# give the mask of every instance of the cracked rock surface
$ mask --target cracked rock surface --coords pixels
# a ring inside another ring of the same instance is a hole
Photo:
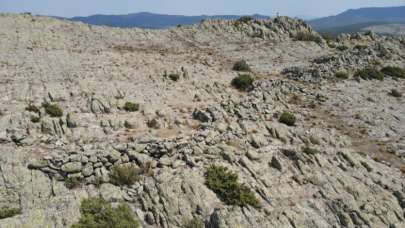
[[[341,36],[334,46],[347,46],[347,50],[333,48],[323,39],[319,42],[297,41],[293,38],[299,31],[318,35],[302,21],[281,17],[270,20],[245,22],[209,20],[196,25],[164,30],[120,29],[94,26],[25,14],[0,14],[0,208],[21,208],[21,214],[0,220],[0,227],[68,227],[79,219],[81,199],[100,195],[113,204],[126,202],[144,227],[183,227],[186,220],[196,218],[202,219],[207,228],[257,227],[405,227],[405,98],[390,96],[391,89],[405,91],[405,79],[365,80],[337,80],[333,77],[336,72],[343,70],[349,73],[378,62],[378,66],[395,65],[405,68],[405,39],[371,35]],[[206,169],[214,164],[227,167],[239,176],[239,181],[252,190],[260,204],[260,208],[227,205],[205,185]],[[112,185],[109,174],[113,166],[127,163],[146,171],[134,185],[121,187]],[[247,60],[256,79],[250,91],[243,92],[235,89],[229,83],[239,73],[232,70],[233,63],[242,59]],[[294,127],[279,123],[278,119],[284,111],[292,112],[297,119]],[[46,102],[58,105],[64,112],[61,116],[53,117],[41,106]],[[64,183],[69,177],[83,180],[79,187],[69,190]],[[127,102],[139,103],[139,109],[131,111],[125,108]],[[304,152],[310,147],[314,153]]]

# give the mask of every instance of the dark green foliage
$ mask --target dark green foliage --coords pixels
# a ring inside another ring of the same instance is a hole
[[[344,51],[349,49],[347,46],[343,45],[339,46],[335,48],[340,51]]]
[[[185,223],[183,227],[186,228],[204,228],[205,226],[203,220],[199,219],[201,218],[194,217],[194,218],[187,221]]]
[[[82,200],[80,209],[81,215],[80,219],[77,223],[73,224],[71,228],[136,228],[140,227],[139,223],[135,217],[133,213],[127,204],[121,204],[116,207],[118,208],[112,208],[112,206],[101,197],[91,198]]]
[[[392,89],[390,93],[391,96],[399,98],[400,97],[402,97],[402,93],[399,91],[395,89]]]
[[[31,122],[36,123],[40,122],[40,117],[33,115],[30,117]]]
[[[169,80],[170,79],[173,81],[178,81],[180,79],[180,75],[179,74],[171,73],[173,74],[169,74],[168,78],[169,76]]]
[[[371,79],[379,80],[383,80],[384,78],[384,74],[381,73],[381,72],[374,68],[369,68],[371,67],[356,71],[354,75],[355,78],[360,78],[366,80],[373,80]]]
[[[253,20],[254,20],[254,18],[250,16],[243,16],[239,18],[238,21],[238,22],[243,23],[247,23]]]
[[[234,64],[233,69],[235,71],[243,71],[247,72],[251,71],[250,67],[245,60],[242,60],[238,61]]]
[[[238,183],[238,175],[230,171],[226,167],[218,166],[211,166],[207,171],[206,176],[206,180],[205,184],[209,188],[216,193],[219,198],[225,203],[229,205],[233,205],[244,206],[250,205],[254,207],[260,207],[259,202],[252,191],[246,186],[242,184]]]
[[[134,112],[139,110],[139,104],[131,102],[126,102],[124,105],[123,109],[128,112]]]
[[[354,48],[356,50],[366,50],[367,48],[367,46],[366,45],[362,45],[358,44],[359,45],[355,45]]]
[[[7,208],[1,208],[0,211],[0,219],[2,219],[12,217],[14,216],[22,213],[22,210],[19,208],[9,208],[5,207]]]
[[[307,147],[306,147],[304,148],[303,149],[303,153],[310,155],[314,155],[320,153],[320,151],[316,149]]]
[[[340,71],[341,72],[336,72],[335,75],[336,78],[341,79],[348,79],[349,77],[348,73]]]
[[[31,104],[29,105],[24,109],[27,111],[36,113],[40,114],[40,109],[36,106]]]
[[[323,42],[321,37],[309,32],[299,32],[294,36],[295,40],[300,41],[309,41],[319,43]]]
[[[83,179],[78,177],[68,177],[65,181],[65,186],[69,189],[74,189],[80,187],[82,183]]]
[[[388,76],[390,76],[396,78],[401,78],[405,79],[405,69],[399,68],[401,67],[391,66],[387,66],[383,68],[382,67],[381,72],[384,74]]]
[[[247,74],[243,74],[236,77],[231,81],[231,85],[236,88],[244,91],[248,90],[252,87],[254,80],[255,79],[251,76]]]
[[[130,186],[132,185],[140,179],[141,170],[134,167],[135,166],[129,165],[116,165],[112,167],[110,174],[111,181],[114,185],[123,186]]]
[[[41,105],[44,107],[46,113],[52,117],[62,117],[63,115],[63,111],[57,104],[53,104],[46,102]]]
[[[289,126],[294,126],[296,121],[296,119],[295,115],[289,112],[283,112],[279,118],[279,122],[285,124]]]

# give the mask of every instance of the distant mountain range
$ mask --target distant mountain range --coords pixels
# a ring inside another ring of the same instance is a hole
[[[308,21],[308,22],[315,30],[323,32],[337,33],[348,32],[346,33],[362,31],[366,28],[376,25],[380,26],[385,25],[397,24],[401,24],[405,23],[405,5],[400,7],[382,7],[366,8],[354,9],[348,10],[340,14],[333,16],[326,17]]]
[[[393,29],[383,29],[385,25],[389,26],[397,31],[405,27],[397,25],[405,24],[405,6],[400,7],[392,7],[351,9],[337,15],[307,21],[314,29],[320,32],[326,32],[334,34],[358,32],[363,31],[369,28],[374,28],[378,25],[378,31],[389,31]],[[127,28],[134,27],[156,29],[166,28],[181,25],[188,25],[198,23],[202,20],[207,19],[236,19],[242,17],[239,15],[217,15],[209,16],[205,15],[195,16],[173,15],[157,14],[143,12],[134,14],[120,15],[94,15],[87,17],[77,17],[69,18],[69,20],[82,22],[94,25],[100,25]],[[255,14],[253,17],[260,19],[270,18],[270,16]],[[398,34],[402,34],[401,30]]]
[[[87,17],[75,17],[68,19],[74,21],[79,21],[90,24],[95,25],[100,25],[116,27],[127,28],[134,27],[156,29],[166,28],[175,26],[180,25],[188,25],[198,23],[202,20],[207,19],[236,19],[242,17],[237,15],[219,15],[209,16],[205,15],[197,16],[170,15],[148,13],[146,12],[140,12],[142,13],[137,13],[125,15],[94,15]],[[255,18],[261,19],[270,18],[268,16],[256,14],[251,16]]]

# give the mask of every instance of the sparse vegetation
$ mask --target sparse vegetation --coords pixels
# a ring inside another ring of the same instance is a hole
[[[390,76],[394,78],[401,78],[405,79],[405,69],[399,68],[401,67],[391,66],[387,66],[383,68],[382,67],[381,72],[384,74],[388,76]]]
[[[111,181],[114,185],[123,186],[130,186],[132,185],[140,179],[141,170],[131,165],[116,165],[111,168],[110,176],[111,180]]]
[[[312,148],[308,147],[304,147],[306,148],[303,148],[302,152],[306,154],[311,155],[319,154],[320,152],[319,150]]]
[[[347,79],[349,78],[349,74],[345,72],[341,71],[335,73],[335,77],[339,79]]]
[[[248,72],[252,70],[251,69],[250,67],[245,60],[241,60],[236,62],[235,63],[233,67],[233,70],[236,71]]]
[[[251,16],[243,16],[241,17],[237,20],[237,21],[241,23],[247,23],[255,19]]]
[[[135,217],[133,213],[127,204],[120,204],[114,209],[107,201],[100,197],[91,198],[82,200],[80,210],[81,216],[78,222],[72,225],[72,228],[136,228],[140,227],[138,220]]]
[[[349,49],[347,46],[343,45],[339,46],[337,46],[336,49],[340,51],[344,51]]]
[[[12,217],[14,216],[22,213],[22,210],[19,208],[12,208],[4,207],[6,208],[1,208],[0,211],[0,219],[2,219]]]
[[[124,105],[123,109],[128,112],[135,112],[139,110],[139,104],[131,102],[126,102]]]
[[[319,43],[323,42],[321,37],[310,32],[298,32],[294,37],[296,41],[307,41]]]
[[[236,88],[244,91],[248,90],[252,87],[254,80],[254,78],[248,74],[244,74],[236,77],[232,80],[231,85]]]
[[[203,220],[197,217],[194,217],[194,218],[187,220],[184,222],[184,226],[182,227],[187,228],[204,228],[205,226]]]
[[[44,108],[46,113],[52,117],[62,117],[63,115],[63,111],[57,104],[53,104],[46,102],[42,104],[43,108]]]
[[[242,184],[238,183],[238,175],[230,171],[226,167],[218,166],[212,166],[207,170],[206,177],[206,183],[207,187],[214,191],[221,200],[225,203],[229,205],[233,205],[244,206],[250,205],[254,207],[260,207],[259,202],[252,191],[246,186]]]
[[[36,123],[40,122],[41,118],[39,116],[31,115],[30,119],[32,123]]]
[[[395,89],[392,89],[390,93],[390,95],[397,98],[402,97],[402,93],[399,91]]]
[[[383,80],[385,75],[376,69],[371,67],[356,71],[354,75],[355,78],[360,78],[366,80],[373,80],[371,79],[379,80]]]
[[[65,186],[69,189],[74,189],[80,187],[82,183],[83,179],[78,177],[68,177],[65,181]]]
[[[285,124],[289,126],[294,126],[296,121],[296,119],[295,115],[289,112],[283,112],[279,118],[279,122]]]
[[[180,74],[174,73],[168,75],[169,79],[176,82],[177,81],[180,79]]]
[[[40,109],[36,106],[32,104],[28,105],[25,109],[27,111],[36,113],[40,114]]]

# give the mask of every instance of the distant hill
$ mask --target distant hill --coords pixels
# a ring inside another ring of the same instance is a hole
[[[68,19],[74,21],[79,21],[90,24],[95,25],[102,25],[106,26],[128,28],[132,27],[147,28],[156,29],[172,27],[178,25],[188,25],[198,23],[202,20],[207,19],[236,19],[242,17],[237,15],[219,15],[209,16],[205,15],[197,16],[170,15],[148,13],[146,12],[140,12],[142,13],[137,13],[125,15],[94,15],[87,17],[75,17]],[[269,18],[269,16],[254,14],[256,15],[251,15],[256,18],[261,19]]]
[[[373,23],[377,24],[386,23],[405,23],[405,5],[400,7],[381,7],[354,9],[348,10],[342,13],[335,16],[331,16],[308,21],[311,26],[318,30],[323,30],[333,28],[344,27],[354,25],[369,24]]]

